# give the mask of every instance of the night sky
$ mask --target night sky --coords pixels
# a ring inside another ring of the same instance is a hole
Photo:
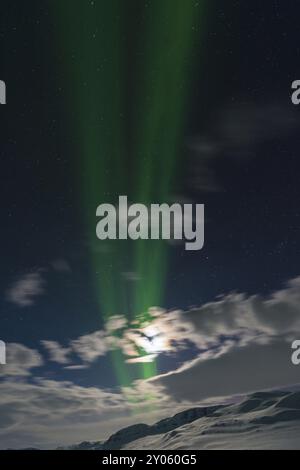
[[[210,302],[212,308],[225,298],[224,316],[234,301],[239,316],[239,302],[259,302],[264,312],[280,299],[279,309],[285,317],[285,303],[293,296],[292,307],[299,310],[299,252],[300,190],[299,179],[300,113],[291,101],[291,82],[300,78],[299,5],[295,0],[236,1],[206,0],[133,0],[123,1],[88,0],[2,0],[0,7],[0,77],[7,85],[7,104],[1,107],[1,192],[0,338],[13,348],[7,366],[0,366],[0,384],[9,397],[8,386],[33,402],[39,386],[44,389],[30,419],[19,401],[1,403],[4,447],[49,446],[106,436],[123,425],[162,417],[160,401],[145,391],[143,408],[133,412],[138,385],[171,371],[211,350],[221,348],[230,340],[236,345],[251,327],[242,325],[243,332],[230,322],[213,336],[210,320],[201,329],[193,316]],[[203,250],[187,252],[182,243],[99,241],[96,236],[96,207],[103,202],[113,202],[124,193],[131,202],[185,202],[205,204],[205,244]],[[78,412],[78,426],[66,439],[65,434],[87,393],[91,403]],[[160,330],[159,323],[170,314],[180,327]],[[137,342],[131,335],[155,322],[155,333],[139,333]],[[127,361],[152,354],[156,357],[151,362]],[[54,413],[52,409],[71,406],[64,416]],[[184,329],[184,317],[183,311],[195,331]],[[109,342],[115,340],[121,342],[114,348]],[[160,307],[152,316],[150,307]],[[128,351],[134,345],[138,356]],[[206,327],[211,337],[205,342]],[[175,397],[175,405],[184,406]],[[106,326],[115,321],[119,326]],[[194,401],[189,396],[183,403]]]

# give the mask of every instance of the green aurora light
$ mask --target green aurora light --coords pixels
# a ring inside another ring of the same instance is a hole
[[[69,91],[70,125],[78,143],[78,166],[77,171],[82,189],[82,206],[91,252],[91,268],[94,280],[94,288],[104,321],[117,314],[123,314],[138,326],[152,319],[148,312],[149,306],[162,305],[167,271],[167,246],[164,241],[140,240],[134,242],[127,240],[101,242],[96,239],[96,207],[103,202],[116,203],[120,194],[127,194],[129,201],[147,204],[170,201],[175,184],[185,124],[190,79],[192,75],[192,54],[194,50],[195,38],[199,36],[199,20],[203,15],[204,1],[184,0],[155,0],[144,2],[137,0],[51,0],[55,18],[61,24],[62,68],[68,68],[66,85]],[[130,370],[121,351],[112,351],[112,360],[119,383],[123,387],[129,387],[132,381]],[[146,378],[155,374],[157,366],[153,363],[141,363],[141,377]],[[122,273],[129,271],[136,273],[140,280],[136,282],[126,281]]]

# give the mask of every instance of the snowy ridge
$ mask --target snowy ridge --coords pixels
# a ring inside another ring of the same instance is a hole
[[[273,391],[254,393],[238,403],[226,405],[192,408],[160,421],[152,425],[142,424],[137,424],[123,429],[114,434],[106,442],[85,442],[71,447],[71,449],[103,450],[126,449],[147,449],[151,450],[170,449],[285,449],[300,449],[300,392]]]

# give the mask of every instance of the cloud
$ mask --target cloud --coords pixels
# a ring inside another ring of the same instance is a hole
[[[76,364],[72,365],[66,366],[63,368],[66,370],[83,370],[88,368],[88,365],[84,364]]]
[[[197,138],[190,139],[187,145],[190,155],[188,170],[188,175],[187,175],[189,186],[195,190],[210,192],[215,192],[221,189],[219,184],[216,178],[213,165],[220,154],[222,148],[216,139],[214,143],[212,139],[205,137],[195,137]]]
[[[63,273],[69,273],[72,271],[70,266],[68,262],[66,260],[62,259],[57,259],[53,261],[52,261],[51,265],[54,270]]]
[[[71,348],[63,348],[57,341],[42,340],[41,343],[45,348],[48,352],[52,361],[61,364],[66,364],[70,362],[70,360],[68,357],[71,351]]]
[[[157,356],[157,354],[149,354],[149,355],[138,357],[133,358],[131,359],[127,359],[127,361],[126,362],[130,364],[137,363],[148,363],[153,362],[153,361]]]
[[[131,282],[137,282],[141,280],[141,276],[136,272],[122,272],[121,275],[124,280]]]
[[[70,355],[75,353],[83,361],[84,365],[92,363],[112,350],[121,349],[129,362],[149,362],[160,354],[178,354],[183,350],[195,347],[201,354],[218,355],[221,347],[229,350],[253,342],[267,344],[278,338],[289,343],[300,333],[300,276],[288,282],[285,288],[277,291],[265,298],[258,295],[250,296],[240,293],[231,293],[216,300],[186,312],[178,310],[168,311],[157,308],[149,309],[148,316],[131,321],[121,315],[111,317],[107,322],[104,329],[92,332],[73,340],[65,347],[54,341],[45,340],[41,342],[49,352],[51,360],[61,364],[70,364]]]
[[[286,287],[273,293],[268,297],[264,298],[258,295],[250,296],[243,294],[232,294],[225,296],[218,301],[211,302],[197,309],[192,310],[183,315],[186,320],[193,325],[193,331],[190,339],[201,348],[207,348],[213,343],[219,341],[220,336],[236,336],[244,341],[260,337],[261,340],[268,341],[277,336],[288,341],[296,335],[300,333],[300,276],[287,283]]]
[[[110,349],[107,340],[107,336],[105,332],[101,330],[82,336],[75,340],[71,341],[71,346],[74,352],[78,354],[81,359],[87,362],[92,362],[101,356],[104,356]]]
[[[4,410],[5,422],[0,432],[1,447],[13,445],[15,440],[18,447],[26,446],[26,435],[31,435],[29,446],[35,442],[41,444],[42,440],[52,441],[61,444],[68,440],[64,434],[67,428],[70,432],[75,426],[83,427],[90,424],[100,424],[103,420],[108,418],[108,414],[117,416],[126,405],[124,397],[120,394],[108,392],[92,387],[82,387],[69,382],[62,382],[40,379],[31,383],[8,380],[0,384],[0,400],[1,418]]]
[[[6,352],[7,356],[5,365],[0,365],[0,377],[9,376],[14,376],[18,377],[27,376],[31,375],[32,369],[39,367],[43,365],[43,360],[41,355],[35,350],[29,348],[21,344],[15,343],[8,343],[6,346]]]
[[[105,328],[106,326],[106,331],[111,332],[112,332],[126,328],[127,328],[128,324],[127,318],[122,315],[116,315],[111,317],[110,317],[106,323]]]
[[[197,136],[189,139],[187,145],[190,155],[187,178],[189,187],[195,190],[209,192],[220,191],[221,187],[216,177],[215,170],[215,165],[225,158],[229,164],[234,158],[240,160],[254,157],[258,154],[257,150],[259,146],[279,139],[284,139],[298,131],[299,127],[299,122],[296,110],[284,101],[275,101],[251,103],[243,102],[223,107],[217,114],[212,128],[208,130],[207,135]]]
[[[44,286],[45,282],[40,271],[36,271],[38,272],[29,273],[20,278],[8,289],[6,297],[8,301],[20,307],[25,307],[33,305],[35,302],[36,297],[40,296],[45,293]]]
[[[151,391],[166,396],[175,403],[195,403],[209,398],[247,393],[257,390],[279,387],[285,387],[299,383],[299,369],[291,363],[292,341],[300,337],[300,276],[288,282],[286,287],[265,298],[258,295],[232,294],[225,296],[219,300],[187,312],[177,312],[177,328],[184,321],[191,326],[187,337],[198,349],[197,357],[186,362],[176,370],[161,375],[139,384],[145,392],[148,385]],[[177,331],[172,328],[167,332],[175,348],[179,340]],[[184,347],[184,342],[178,345]]]
[[[254,342],[245,346],[239,346],[235,348],[230,348],[219,355],[210,357],[206,355],[188,363],[176,371],[155,378],[149,381],[152,387],[162,394],[167,396],[176,403],[197,403],[203,400],[215,398],[217,402],[219,397],[226,397],[266,389],[285,387],[299,383],[299,370],[291,362],[291,349],[289,344],[284,341],[276,340],[269,344],[261,344]]]
[[[242,150],[250,149],[265,142],[271,141],[275,138],[286,137],[299,128],[297,113],[294,108],[287,104],[278,102],[262,103],[241,103],[237,105],[231,106],[222,111],[219,123],[219,133],[225,145],[233,149]],[[247,156],[246,152],[241,152],[239,156]]]
[[[28,307],[34,305],[37,298],[45,293],[46,275],[49,271],[49,267],[45,267],[45,266],[19,277],[8,289],[6,293],[6,300],[9,302],[14,304],[19,307]],[[50,263],[51,266],[54,271],[62,273],[70,273],[71,269],[67,261],[63,259],[57,259]]]
[[[149,397],[133,391],[127,390],[114,392],[94,387],[83,387],[68,381],[47,380],[43,378],[33,379],[29,382],[10,379],[0,382],[0,433],[1,449],[30,447],[53,448],[63,445],[69,445],[81,440],[102,440],[108,438],[111,433],[140,421],[152,422],[164,415],[164,418],[174,410],[166,406],[164,411],[154,411],[149,414]]]
[[[265,298],[258,295],[249,296],[241,293],[232,293],[194,309],[185,312],[180,310],[168,311],[157,308],[150,308],[147,316],[130,321],[124,316],[120,315],[111,317],[106,324],[104,329],[89,333],[71,341],[66,349],[56,342],[46,341],[42,342],[51,354],[51,359],[59,363],[69,363],[68,355],[74,353],[79,356],[84,363],[92,363],[112,350],[121,349],[129,362],[149,362],[160,354],[170,354],[175,355],[192,347],[202,354],[207,350],[211,354],[218,355],[220,347],[229,349],[255,342],[262,344],[268,344],[277,338],[290,343],[300,332],[300,276],[287,283],[286,287],[277,291]]]
[[[147,319],[142,319],[130,321],[123,315],[112,316],[107,322],[104,330],[99,330],[82,336],[70,342],[69,346],[73,353],[77,354],[84,362],[91,363],[95,361],[100,357],[105,355],[111,350],[121,349],[124,355],[128,357],[127,362],[131,363],[138,362],[152,362],[158,354],[162,352],[176,352],[182,342],[182,335],[190,332],[192,327],[188,325],[186,321],[177,324],[180,319],[180,312],[166,312],[165,310],[157,308],[150,308],[148,314]],[[177,336],[176,349],[170,342]],[[61,348],[56,343],[55,348]]]
[[[7,365],[0,365],[0,432],[1,448],[15,447],[20,448],[28,446],[54,447],[60,444],[71,443],[82,438],[82,433],[92,438],[107,437],[107,433],[118,429],[120,422],[124,419],[125,424],[133,422],[131,410],[132,406],[123,393],[119,391],[114,392],[92,387],[81,387],[72,382],[51,380],[33,377],[33,369],[45,365],[40,353],[21,344],[9,343],[7,347]],[[47,347],[57,353],[57,343],[48,341]],[[100,426],[106,421],[112,422],[111,427]],[[61,356],[59,362],[64,363]]]

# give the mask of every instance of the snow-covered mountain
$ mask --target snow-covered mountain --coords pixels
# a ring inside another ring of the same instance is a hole
[[[168,449],[183,449],[187,450],[210,449],[300,449],[300,392],[272,391],[254,393],[238,403],[226,405],[192,408],[160,421],[153,425],[139,424],[131,426],[121,430],[114,434],[105,442],[84,442],[71,448],[73,449],[102,450],[127,449],[159,450]]]

